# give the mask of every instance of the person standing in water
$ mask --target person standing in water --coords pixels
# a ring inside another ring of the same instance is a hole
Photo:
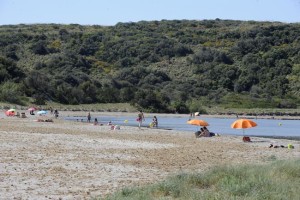
[[[87,117],[87,122],[90,123],[91,119],[91,115],[89,111]]]
[[[138,120],[139,125],[139,129],[140,129],[142,125],[142,121],[145,121],[144,115],[142,111],[140,111],[138,115],[137,122]]]

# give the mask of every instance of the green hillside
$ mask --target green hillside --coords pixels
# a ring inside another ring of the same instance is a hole
[[[21,104],[26,104],[31,101],[39,104],[50,101],[66,104],[121,103],[129,102],[133,105],[154,112],[186,112],[198,110],[203,106],[220,106],[232,108],[297,108],[300,104],[300,24],[289,24],[274,22],[237,21],[216,19],[212,20],[197,21],[183,20],[142,21],[137,23],[119,23],[114,26],[84,26],[76,24],[66,25],[54,24],[12,25],[0,26],[0,101]]]

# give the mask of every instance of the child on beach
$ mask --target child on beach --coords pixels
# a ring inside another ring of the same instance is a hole
[[[158,127],[158,120],[156,116],[154,116],[152,120],[151,127]]]

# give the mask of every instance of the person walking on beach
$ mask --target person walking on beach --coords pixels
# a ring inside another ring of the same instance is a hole
[[[89,111],[87,117],[87,122],[90,123],[91,119],[91,115]]]
[[[142,111],[140,111],[138,115],[137,122],[138,120],[139,125],[139,129],[140,129],[142,125],[142,121],[145,121],[144,115]]]

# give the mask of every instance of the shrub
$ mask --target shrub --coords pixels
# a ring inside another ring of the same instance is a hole
[[[22,104],[21,98],[22,96],[22,92],[21,87],[17,84],[13,82],[7,81],[9,82],[6,82],[1,85],[0,86],[0,100],[4,102],[6,102],[18,104]]]
[[[258,199],[298,199],[299,195],[300,179],[300,160],[296,160],[294,161],[278,161],[265,165],[259,165],[227,166],[216,167],[205,173],[197,174],[180,174],[176,176],[170,177],[166,180],[159,183],[148,186],[138,188],[124,189],[123,190],[105,198],[106,199],[191,199],[247,199],[251,200]]]

